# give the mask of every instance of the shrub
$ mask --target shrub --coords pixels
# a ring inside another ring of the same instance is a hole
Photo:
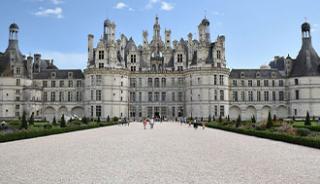
[[[277,118],[275,114],[274,113],[273,120],[273,121],[277,121]]]
[[[291,135],[295,135],[296,132],[292,125],[288,123],[283,123],[279,128],[278,126],[277,131],[284,133],[290,134]]]
[[[28,123],[26,119],[26,112],[23,112],[23,114],[21,122],[21,129],[28,129]]]
[[[222,120],[222,116],[220,114],[218,122],[219,121],[221,124]]]
[[[33,125],[34,123],[34,114],[33,111],[29,119],[29,125]]]
[[[110,118],[108,114],[107,119],[107,120],[105,121],[110,122]]]
[[[241,124],[241,118],[240,113],[236,121],[236,128],[238,128]]]
[[[52,123],[53,126],[57,126],[56,117],[54,116]]]
[[[268,116],[267,125],[266,123],[266,128],[269,128],[267,129],[272,128],[273,124],[271,116],[271,112],[269,112]]]
[[[44,127],[44,129],[51,129],[52,127],[52,125],[50,124],[46,124],[42,127]]]
[[[88,124],[88,119],[84,116],[82,119],[82,123],[84,124]]]
[[[256,123],[256,119],[254,114],[251,119],[251,121],[254,125]]]
[[[60,121],[60,127],[62,128],[66,127],[66,122],[64,116],[64,114],[63,114]]]
[[[101,122],[100,117],[99,115],[97,121],[99,124]]]
[[[211,116],[210,114],[208,117],[208,122],[211,122],[212,121]]]
[[[118,122],[119,118],[115,116],[115,117],[112,118],[113,123],[114,122]]]
[[[296,135],[301,136],[308,136],[311,132],[309,129],[305,128],[300,128],[296,129]]]
[[[305,121],[304,125],[305,123],[305,126],[311,126],[310,115],[309,117],[309,112],[307,112]]]
[[[230,116],[228,114],[227,119],[227,121],[230,122]]]

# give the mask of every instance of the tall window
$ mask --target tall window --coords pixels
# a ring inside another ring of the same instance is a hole
[[[238,101],[238,92],[237,91],[233,91],[233,101]]]
[[[218,81],[220,81],[220,85],[224,85],[224,77],[225,76],[221,75],[219,77],[220,80]]]
[[[224,99],[224,90],[220,90],[220,100],[223,101]]]
[[[264,91],[264,101],[269,101],[269,92],[268,91]]]
[[[180,63],[184,61],[183,60],[182,54],[178,54],[177,57],[178,57],[178,61],[176,62]]]
[[[101,99],[101,90],[96,90],[96,101],[101,101],[102,97]]]
[[[100,75],[96,75],[96,85],[99,86],[102,84],[102,76]]]
[[[82,85],[81,84],[81,80],[77,80],[77,87],[81,87]]]
[[[284,92],[283,91],[279,91],[279,101],[283,101],[284,99]]]
[[[44,92],[43,95],[43,101],[46,102],[48,100],[47,93],[48,92]]]
[[[223,117],[225,116],[224,110],[224,106],[220,106],[220,116]]]
[[[55,102],[55,92],[51,92],[51,102]]]
[[[217,90],[214,90],[214,100],[217,100]]]
[[[18,66],[16,69],[16,73],[18,76],[21,72],[20,73],[20,68]]]
[[[136,86],[136,78],[130,78],[130,87],[131,87],[135,88]]]
[[[94,98],[94,90],[91,90],[91,99],[93,102]]]
[[[130,59],[131,63],[136,63],[136,55],[134,54],[132,54]]]
[[[166,92],[162,92],[161,97],[161,99],[162,101],[166,101]]]
[[[184,78],[180,77],[179,79],[178,77],[178,84],[179,86],[183,86],[184,82]]]
[[[153,98],[152,92],[148,92],[148,101],[151,102],[153,101],[152,97]]]
[[[71,80],[68,81],[68,86],[71,87],[73,87],[73,81]]]
[[[214,75],[214,85],[217,85],[217,75]]]
[[[64,101],[64,94],[61,90],[59,93],[59,101],[62,102]]]
[[[175,92],[172,92],[172,101],[175,101]]]
[[[96,117],[101,117],[101,107],[102,106],[98,105],[96,107]]]
[[[79,91],[77,91],[76,95],[76,99],[77,101],[81,101],[81,92]]]
[[[160,98],[159,95],[160,97],[160,93],[159,92],[155,92],[154,101],[158,102]]]
[[[161,81],[161,85],[162,87],[166,87],[166,78],[162,78]]]
[[[264,80],[264,86],[267,87],[269,86],[269,81],[268,80]]]
[[[221,59],[221,51],[219,49],[217,52],[217,59]]]
[[[276,101],[276,92],[274,90],[272,93],[272,100],[275,101]]]
[[[241,100],[244,101],[245,101],[245,92],[243,91],[241,91]]]
[[[104,63],[99,63],[99,68],[104,68]]]
[[[232,85],[236,87],[237,85],[237,80],[233,80],[232,83]]]
[[[260,80],[257,80],[257,86],[260,87],[261,85]]]
[[[253,101],[253,91],[249,91],[248,94],[249,99],[248,97],[249,102],[250,101]]]
[[[294,81],[295,85],[298,85],[299,83],[298,79],[295,79]]]
[[[73,98],[72,94],[73,93],[69,91],[68,94],[68,102],[71,102]]]
[[[45,89],[48,85],[48,82],[47,81],[43,81],[42,84],[42,85]]]
[[[160,87],[160,83],[159,78],[155,78],[155,88],[159,88]]]
[[[296,90],[295,93],[295,99],[298,100],[299,100],[300,96],[299,94],[299,90]]]
[[[62,80],[58,83],[61,83],[59,85],[60,87],[64,87],[64,81]]]
[[[105,51],[101,50],[98,52],[99,54],[98,58],[99,56],[99,60],[103,60],[104,58],[104,52]]]
[[[178,101],[181,102],[183,101],[183,92],[178,92]]]
[[[248,86],[251,87],[253,86],[252,80],[248,80]]]
[[[282,86],[280,87],[284,86],[283,80],[279,80],[279,86]]]
[[[51,87],[54,88],[56,87],[56,81],[51,81]]]
[[[261,101],[261,92],[259,90],[257,93],[257,101]]]

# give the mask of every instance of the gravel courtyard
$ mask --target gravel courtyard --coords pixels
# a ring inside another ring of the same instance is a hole
[[[0,184],[23,184],[66,183],[79,184],[84,183],[88,184],[105,183],[115,184],[120,183],[148,184],[159,183],[173,184],[178,183],[198,183],[202,184],[225,183],[258,184],[262,183],[279,184],[295,183],[320,184],[320,150],[247,136],[207,128],[195,130],[190,127],[176,123],[168,123],[156,124],[153,130],[144,130],[141,123],[133,123],[128,127],[114,126],[43,137],[0,144]]]

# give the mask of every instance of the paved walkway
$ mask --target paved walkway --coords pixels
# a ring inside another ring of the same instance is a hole
[[[169,184],[182,183],[199,183],[203,184],[226,183],[261,184],[259,183],[282,184],[292,183],[315,184],[320,184],[320,150],[247,136],[212,129],[196,130],[187,126],[181,126],[177,123],[168,123],[156,124],[154,129],[143,130],[142,124],[135,123],[127,127],[115,126],[37,138],[0,144],[0,183],[7,184],[26,183],[30,184],[59,183],[86,184],[107,183],[114,184],[119,183],[142,184],[165,183]]]

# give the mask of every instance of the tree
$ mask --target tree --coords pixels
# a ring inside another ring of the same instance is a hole
[[[208,117],[208,122],[211,122],[212,121],[211,116],[210,114]]]
[[[56,117],[54,116],[52,123],[52,125],[57,126]]]
[[[33,125],[34,123],[34,113],[33,111],[29,119],[29,125]]]
[[[310,116],[308,110],[307,112],[305,122],[305,126],[311,126]]]
[[[274,113],[273,120],[274,122],[277,121],[277,118],[275,114]]]
[[[97,122],[99,125],[100,121],[101,123],[100,116],[98,116]]]
[[[107,119],[108,124],[110,122],[110,118],[108,114]]]
[[[240,113],[236,121],[236,128],[238,128],[241,124],[241,118]]]
[[[252,124],[253,123],[256,123],[256,119],[254,114],[251,119]]]
[[[227,121],[230,122],[230,116],[228,114],[227,119]]]
[[[272,128],[273,126],[273,124],[271,116],[271,112],[269,112],[268,116],[267,125],[266,123],[266,128]]]
[[[66,127],[66,122],[64,116],[64,114],[63,114],[60,121],[60,127],[62,128]]]
[[[28,129],[28,123],[26,119],[26,112],[23,112],[23,114],[21,122],[21,129]]]
[[[219,119],[220,124],[222,121],[222,116],[220,114]]]

